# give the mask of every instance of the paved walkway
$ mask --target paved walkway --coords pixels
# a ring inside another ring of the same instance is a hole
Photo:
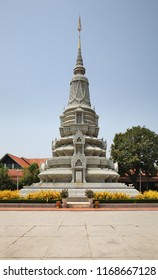
[[[106,211],[76,211],[73,210],[69,211],[35,211],[20,211],[0,211],[0,259],[152,259],[158,259],[158,211],[151,210],[147,211],[127,211]]]
[[[118,208],[116,207],[109,207],[111,206],[104,208],[86,208],[82,207],[78,208],[72,207],[74,208],[58,208],[60,209],[53,207],[55,208],[50,207],[52,208],[46,207],[48,208],[42,207],[17,207],[19,208],[13,207],[0,207],[0,211],[60,211],[58,212],[65,211],[101,211],[158,211],[158,207],[153,207],[155,206],[150,207],[146,206],[140,207],[128,207],[122,206],[124,207],[119,206]]]

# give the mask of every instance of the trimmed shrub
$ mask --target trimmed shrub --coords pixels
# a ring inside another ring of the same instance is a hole
[[[27,194],[26,199],[31,200],[39,200],[48,201],[46,202],[53,200],[61,200],[61,197],[60,192],[52,190],[44,190],[46,191],[40,190],[42,191],[38,191],[31,193]]]
[[[140,200],[141,199],[149,199],[150,201],[150,199],[154,200],[158,199],[158,192],[156,191],[148,190],[150,191],[145,191],[142,195],[141,193],[136,196],[136,199]]]
[[[104,192],[95,192],[94,195],[94,199],[97,200],[121,200],[130,199],[130,196],[127,194],[119,192],[112,193],[110,192],[102,191]]]
[[[94,198],[94,194],[93,190],[91,190],[87,189],[85,192],[85,196],[90,199],[90,198]]]
[[[135,198],[137,200],[143,200],[144,198],[142,193],[140,193],[136,195]]]
[[[67,198],[69,196],[68,189],[64,189],[60,192],[60,196],[63,198]]]
[[[3,190],[5,191],[0,191],[0,199],[7,200],[16,199],[20,199],[21,198],[19,192],[20,191]]]

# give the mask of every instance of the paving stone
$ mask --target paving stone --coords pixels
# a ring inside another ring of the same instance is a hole
[[[3,251],[6,251],[9,247],[9,246],[15,242],[18,238],[16,237],[7,237],[3,238],[5,237],[0,237],[0,257],[3,257]]]
[[[112,258],[117,259],[128,259],[129,256],[128,251],[128,247],[123,244],[122,241],[119,237],[114,238],[112,237],[107,238],[103,237],[90,237],[89,240],[92,257],[95,258],[112,259]]]
[[[89,226],[88,224],[87,229],[88,236],[92,237],[91,236],[105,237],[109,237],[108,236],[114,237],[118,236],[118,234],[111,225],[103,225],[99,226],[101,225],[97,226],[99,225]]]
[[[63,211],[0,211],[0,259],[88,259],[152,259],[150,260],[158,259],[158,211],[97,211],[69,211],[71,212]]]
[[[40,237],[46,237],[57,236],[57,231],[58,233],[59,226],[55,225],[46,225],[40,226],[42,225],[38,226],[40,225],[37,226],[37,225],[33,227],[30,231],[25,234],[25,236]]]
[[[7,237],[11,236],[14,237],[14,236],[17,237],[25,235],[32,227],[33,226],[18,226],[10,225],[8,226],[4,226],[2,230],[2,227],[0,227],[0,236]]]
[[[54,237],[52,241],[52,246],[49,246],[49,247],[46,253],[45,257],[50,258],[50,257],[55,258],[63,258],[65,259],[70,258],[68,259],[77,258],[91,258],[91,256],[89,248],[89,243],[87,237],[72,237],[72,236],[69,238],[65,236],[61,236],[63,237]]]
[[[1,252],[1,257],[6,258],[17,259],[29,257],[36,258],[41,258],[44,256],[47,249],[51,245],[48,238],[32,237],[24,237],[18,239],[12,244],[7,248]]]
[[[139,225],[126,225],[120,226],[116,225],[118,226],[114,226],[115,230],[117,231],[120,236],[128,236],[133,237],[135,236],[140,237],[138,236],[144,237],[148,237],[151,233],[152,228],[153,230],[153,234],[154,236],[158,236],[158,228],[156,227],[148,227],[147,225],[143,226]]]
[[[75,226],[77,225],[69,226],[64,225],[60,226],[58,231],[57,234],[59,236],[67,236],[68,238],[70,237],[71,239],[71,236],[87,236],[87,232],[85,226]]]

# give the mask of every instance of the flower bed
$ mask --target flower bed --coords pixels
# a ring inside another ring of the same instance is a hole
[[[20,195],[19,191],[12,191],[6,190],[8,191],[3,190],[5,191],[0,191],[0,203],[21,203],[46,203],[50,202],[54,203],[59,200],[61,200],[61,197],[60,192],[54,191],[53,190],[43,191],[43,190],[31,193],[30,193],[26,196],[25,197]]]
[[[158,199],[144,199],[140,200],[139,198],[139,200],[132,198],[134,199],[130,199],[124,200],[126,199],[122,200],[113,200],[115,199],[111,200],[95,200],[92,202],[99,201],[99,203],[106,204],[104,203],[109,204],[113,204],[117,203],[122,204],[129,204],[127,203],[132,204],[130,203],[134,204],[147,203],[158,203]]]
[[[13,200],[17,199],[17,200],[21,198],[19,191],[14,191],[6,190],[2,190],[4,191],[0,191],[0,200]]]
[[[158,192],[154,191],[147,191],[142,194],[143,193],[140,193],[136,196],[133,198],[132,199],[129,195],[119,192],[114,193],[108,192],[95,192],[94,201],[98,201],[101,203],[158,203]]]
[[[26,196],[26,200],[30,200],[33,201],[37,200],[44,201],[48,202],[53,200],[57,201],[55,200],[61,200],[61,196],[60,192],[51,190],[46,191],[40,190],[42,191],[38,191],[36,192],[30,193]]]
[[[145,191],[143,194],[139,193],[136,197],[137,200],[158,200],[158,192],[156,191],[148,190],[150,191]]]
[[[56,201],[61,201],[62,199],[61,192],[52,190],[44,191],[43,190],[31,193],[30,193],[25,197],[21,196],[19,191],[15,191],[3,190],[5,191],[0,191],[0,203],[52,203],[56,203]],[[94,197],[93,202],[98,201],[100,202],[98,203],[158,203],[158,192],[154,191],[148,191],[143,193],[139,193],[136,197],[132,198],[128,195],[120,192],[113,193],[107,192],[94,192]]]
[[[130,199],[130,196],[124,193],[118,192],[113,193],[105,191],[101,192],[95,192],[94,195],[94,199],[97,200],[107,200],[105,201],[110,200],[125,200]]]

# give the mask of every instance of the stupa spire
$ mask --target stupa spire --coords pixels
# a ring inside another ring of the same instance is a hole
[[[89,90],[89,86],[88,79],[84,76],[85,72],[85,69],[83,65],[83,62],[81,50],[81,44],[80,33],[82,28],[81,25],[81,19],[79,16],[78,27],[79,36],[78,39],[78,52],[77,56],[76,65],[73,72],[74,72],[74,75],[70,83],[70,92],[68,104],[69,108],[71,106],[86,106],[91,107]]]
[[[81,23],[81,19],[79,15],[78,26],[79,35],[78,40],[78,51],[76,63],[76,67],[74,69],[74,73],[75,75],[79,74],[84,75],[85,73],[85,68],[83,66],[83,62],[81,50],[81,40],[80,33],[82,28]]]
[[[81,19],[79,15],[78,26],[79,35],[78,42],[78,49],[82,50],[81,49],[81,46],[80,33],[82,29],[81,23]]]

